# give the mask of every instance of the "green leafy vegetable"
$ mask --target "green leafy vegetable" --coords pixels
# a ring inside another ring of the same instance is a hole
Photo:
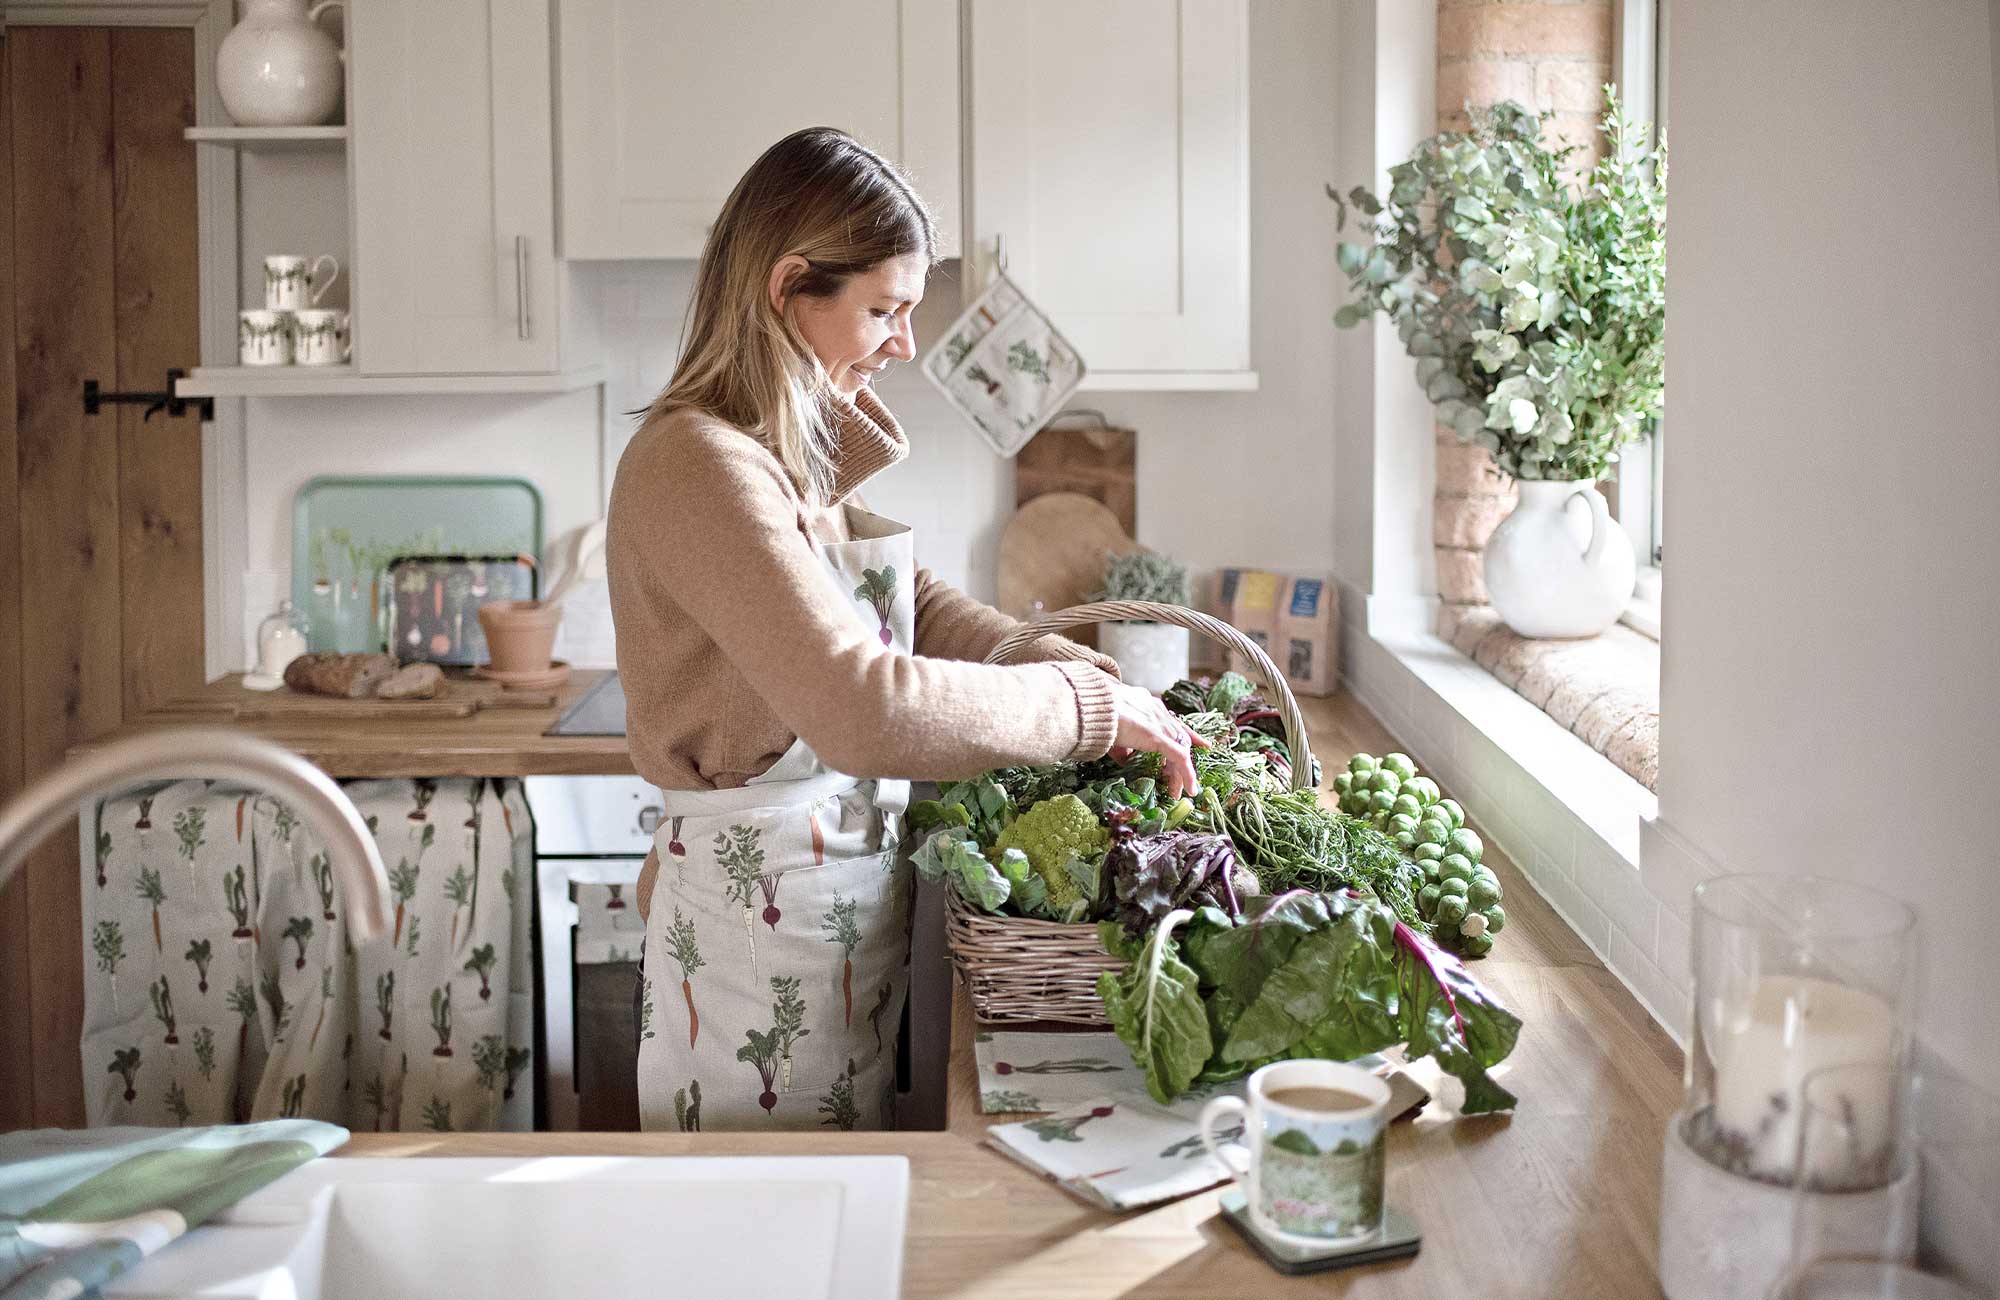
[[[932,833],[912,856],[912,864],[926,880],[945,881],[967,902],[986,912],[998,912],[1013,891],[1008,878],[980,852],[978,845],[949,828]]]
[[[1107,948],[1132,960],[1125,973],[1106,971],[1099,976],[1098,992],[1116,1032],[1146,1072],[1149,1093],[1163,1105],[1187,1089],[1204,1068],[1214,1048],[1195,971],[1181,960],[1172,933],[1193,914],[1184,910],[1169,913],[1138,946],[1127,943],[1118,924],[1106,922],[1099,927]]]

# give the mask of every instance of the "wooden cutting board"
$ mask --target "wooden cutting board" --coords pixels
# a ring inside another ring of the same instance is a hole
[[[1076,492],[1057,492],[1038,496],[1017,510],[1004,529],[1000,541],[997,578],[999,609],[1022,620],[1033,618],[1034,603],[1039,599],[1043,612],[1053,612],[1084,602],[1102,581],[1107,552],[1126,555],[1143,549],[1128,535],[1111,509],[1101,502]],[[1064,632],[1072,639],[1095,646],[1095,629],[1087,627]]]
[[[1136,536],[1136,436],[1133,430],[1104,426],[1090,429],[1046,428],[1022,447],[1015,459],[1016,507],[1049,493],[1072,492],[1100,501],[1113,513],[1126,536]]]
[[[301,722],[398,719],[412,721],[467,717],[483,708],[549,708],[555,705],[555,691],[508,691],[493,683],[464,678],[446,678],[437,697],[427,700],[392,701],[369,698],[353,699],[296,692],[287,687],[264,693],[243,688],[240,678],[234,677],[213,684],[203,697],[170,702],[155,711],[246,720],[293,720]]]

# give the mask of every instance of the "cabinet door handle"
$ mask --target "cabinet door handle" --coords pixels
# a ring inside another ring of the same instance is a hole
[[[528,312],[527,241],[525,235],[517,235],[515,239],[517,335],[520,340],[527,340],[531,336]]]

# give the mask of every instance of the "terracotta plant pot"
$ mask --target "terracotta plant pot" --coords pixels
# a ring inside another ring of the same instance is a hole
[[[539,601],[498,601],[479,606],[478,615],[488,646],[490,667],[501,672],[532,672],[550,668],[552,650],[561,616],[561,606],[549,606]]]

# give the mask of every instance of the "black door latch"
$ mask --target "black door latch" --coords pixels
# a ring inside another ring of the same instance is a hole
[[[155,414],[163,411],[170,417],[179,417],[194,409],[201,421],[212,421],[214,417],[214,399],[210,397],[181,397],[176,390],[177,382],[186,377],[186,371],[171,367],[166,373],[166,391],[134,392],[105,392],[95,379],[84,380],[82,398],[85,415],[98,415],[104,404],[143,404],[146,408],[142,415],[142,421],[149,420]]]

